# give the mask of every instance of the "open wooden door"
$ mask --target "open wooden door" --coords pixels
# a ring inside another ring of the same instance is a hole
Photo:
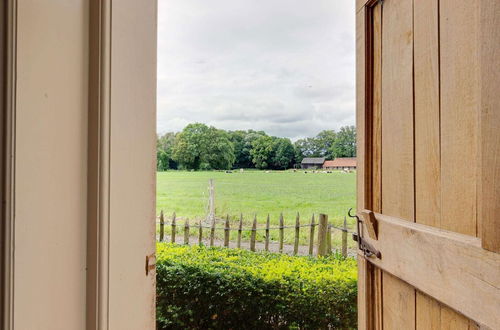
[[[393,0],[375,1],[357,0],[357,112],[358,142],[358,214],[363,224],[360,235],[367,251],[359,250],[359,329],[500,329],[500,14],[500,0],[457,1],[453,0]]]

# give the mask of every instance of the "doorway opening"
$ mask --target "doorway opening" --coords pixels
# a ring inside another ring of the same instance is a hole
[[[356,278],[355,245],[349,235],[355,231],[354,220],[348,216],[349,209],[355,208],[356,176],[356,151],[354,83],[354,4],[317,1],[312,7],[303,2],[274,0],[265,4],[219,0],[209,3],[176,0],[159,2],[158,15],[157,154],[157,321],[160,329],[177,325],[220,326],[231,327],[243,324],[252,327],[317,325],[331,327],[355,326]],[[300,303],[285,303],[296,299],[280,289],[285,288],[305,304],[324,306],[313,312]],[[327,278],[322,298],[311,293],[323,289],[316,285],[321,277]],[[341,279],[347,290],[333,294]],[[332,300],[341,298],[351,302],[342,307]],[[304,285],[309,286],[310,296],[303,291]]]

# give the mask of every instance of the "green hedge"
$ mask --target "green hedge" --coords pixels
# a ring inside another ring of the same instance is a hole
[[[267,253],[256,253],[239,249],[213,248],[157,243],[157,329],[286,329],[290,328],[317,329],[345,329],[356,328],[356,315],[357,273],[355,260],[336,255],[325,258],[293,257],[281,254]]]

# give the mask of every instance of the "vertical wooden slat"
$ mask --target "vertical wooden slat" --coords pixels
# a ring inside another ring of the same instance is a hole
[[[342,236],[342,248],[341,252],[344,257],[347,257],[347,238],[348,234],[347,229],[348,231],[347,225],[347,221],[345,216],[344,218]]]
[[[298,252],[300,232],[300,217],[298,211],[296,216],[295,231],[295,235],[294,246],[293,255],[297,255]]]
[[[327,246],[328,224],[328,216],[324,214],[320,214],[319,217],[318,236],[317,249],[318,253],[317,251],[318,256],[325,256],[327,253]]]
[[[265,237],[265,251],[269,251],[269,247],[270,231],[270,216],[268,213],[266,222]]]
[[[368,109],[370,113],[367,117],[369,127],[370,141],[366,148],[369,158],[369,181],[370,194],[369,192],[370,202],[369,209],[375,212],[380,212],[382,208],[382,115],[382,5],[380,4],[373,8],[372,18],[373,22],[373,29],[372,44],[371,48],[373,52],[372,59],[373,73],[371,77],[372,81],[371,102],[371,108]]]
[[[500,254],[500,95],[499,91],[500,81],[500,75],[497,70],[500,66],[500,2],[496,0],[481,0],[480,17],[481,27],[479,39],[480,75],[481,104],[480,109],[480,160],[481,164],[479,176],[478,220],[481,228],[479,232],[481,236],[483,248]]]
[[[414,1],[414,72],[415,150],[415,222],[437,227],[441,226],[441,182],[440,120],[439,41],[439,0]],[[419,292],[416,292],[416,329],[440,329],[441,319],[441,305],[435,300]]]
[[[441,330],[441,307],[439,303],[434,299],[420,292],[417,292],[416,301],[416,330]]]
[[[171,242],[174,243],[175,243],[176,237],[176,213],[174,212],[172,216],[171,231]]]
[[[224,245],[225,247],[229,247],[229,242],[230,230],[229,215],[227,215],[226,218],[224,230]]]
[[[366,8],[362,7],[356,14],[356,122],[357,132],[356,136],[357,146],[357,166],[356,175],[357,179],[356,194],[357,198],[356,205],[357,210],[362,210],[366,208],[365,199],[365,186],[366,182],[365,173],[365,134],[366,130],[365,111],[365,103],[366,81],[365,77],[366,71],[366,20],[367,12]],[[363,257],[358,256],[358,299],[357,303],[358,313],[358,329],[363,330],[371,329],[369,321],[370,320],[369,313],[370,292],[369,285],[368,263]]]
[[[383,276],[383,286],[382,290],[383,294],[382,298],[383,302],[382,315],[383,313],[383,329],[415,329],[415,292],[414,288],[397,278],[384,271]]]
[[[187,219],[185,220],[184,229],[184,244],[189,244],[190,228],[189,223],[189,219]]]
[[[332,233],[331,224],[328,223],[327,226],[327,254],[331,254],[332,252]]]
[[[239,225],[238,229],[237,240],[237,248],[241,248],[242,229],[243,225],[243,216],[241,212],[240,214]]]
[[[415,217],[416,222],[440,228],[441,211],[440,158],[440,116],[439,63],[439,35],[438,0],[423,0],[414,2],[414,55],[415,113],[415,201],[416,206]]]
[[[255,214],[254,219],[252,225],[251,234],[250,245],[250,249],[251,251],[255,251],[256,236],[257,220],[257,218]]]
[[[314,252],[314,240],[315,222],[314,215],[313,213],[311,220],[310,226],[309,245],[309,250],[308,252],[310,256],[312,256]]]
[[[391,0],[383,2],[382,31],[382,55],[384,59],[391,59],[383,62],[382,67],[382,210],[384,214],[398,217],[410,221],[414,221],[414,180],[413,101],[413,33],[412,29],[413,19],[413,0],[407,0],[396,1]]]
[[[382,213],[404,219],[408,221],[414,221],[414,155],[413,66],[413,0],[388,0],[383,2],[382,13],[382,156]],[[381,275],[382,298],[374,306],[382,305],[381,315],[382,327],[386,329],[415,329],[415,289],[399,279],[383,271]],[[379,317],[376,321],[380,323]]]
[[[210,231],[210,247],[212,247],[214,246],[215,232],[215,227],[216,225],[215,216],[212,220]]]
[[[440,0],[440,33],[441,133],[441,210],[443,215],[441,219],[442,228],[467,235],[476,236],[476,202],[477,162],[477,148],[478,112],[479,104],[477,40],[479,23],[478,18],[478,1],[468,1]]]
[[[163,210],[161,210],[160,215],[160,228],[159,241],[162,242],[164,241],[164,215]]]
[[[373,52],[372,57],[373,74],[371,78],[373,91],[370,96],[372,104],[369,115],[367,115],[367,125],[371,129],[369,137],[372,141],[366,146],[369,166],[367,166],[367,179],[370,190],[368,194],[371,198],[368,208],[376,212],[382,212],[382,109],[382,67],[383,63],[382,54],[383,27],[382,23],[383,17],[383,5],[380,3],[373,8],[372,20],[373,22],[373,29],[372,44],[371,48]],[[372,329],[383,329],[383,271],[375,267],[371,267],[370,275],[371,275],[370,283],[371,295],[371,303],[370,320]]]
[[[203,235],[203,226],[201,218],[199,221],[198,236],[198,244],[201,245],[202,245],[203,241],[202,243]]]
[[[281,212],[279,222],[279,253],[282,253],[283,251],[284,232],[284,222],[283,215]]]

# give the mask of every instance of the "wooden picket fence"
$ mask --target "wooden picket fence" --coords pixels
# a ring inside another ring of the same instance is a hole
[[[242,233],[245,231],[250,231],[250,242],[249,246],[251,251],[256,251],[256,236],[257,231],[265,231],[264,236],[264,250],[269,252],[270,234],[271,230],[279,230],[278,252],[283,254],[284,242],[284,231],[288,228],[294,229],[295,233],[294,236],[293,255],[297,255],[299,250],[299,241],[301,228],[309,228],[308,255],[314,255],[314,247],[316,242],[316,255],[323,256],[332,253],[332,230],[338,230],[342,232],[341,247],[341,252],[343,256],[347,256],[347,237],[349,233],[353,233],[347,227],[346,219],[344,218],[343,227],[337,227],[329,223],[328,219],[328,215],[320,214],[318,223],[316,224],[314,214],[308,224],[300,224],[300,218],[297,212],[295,225],[285,226],[282,213],[279,219],[279,226],[275,227],[270,227],[270,218],[268,214],[265,227],[257,227],[257,216],[254,217],[251,228],[243,228],[243,216],[240,216],[238,228],[231,228],[228,215],[224,223],[224,227],[217,227],[215,217],[211,220],[211,225],[203,225],[201,220],[196,225],[191,225],[188,218],[184,221],[183,230],[183,244],[190,244],[191,233],[191,229],[198,229],[198,245],[203,243],[203,230],[209,230],[209,246],[214,246],[216,230],[224,230],[223,247],[229,247],[230,237],[230,231],[237,231],[237,236],[236,247],[241,249]],[[170,241],[175,243],[178,226],[175,211],[169,224],[165,219],[164,213],[162,210],[159,217],[159,235],[158,240],[161,242],[165,241],[166,227],[170,227]],[[316,241],[315,235],[316,227],[318,227]]]

